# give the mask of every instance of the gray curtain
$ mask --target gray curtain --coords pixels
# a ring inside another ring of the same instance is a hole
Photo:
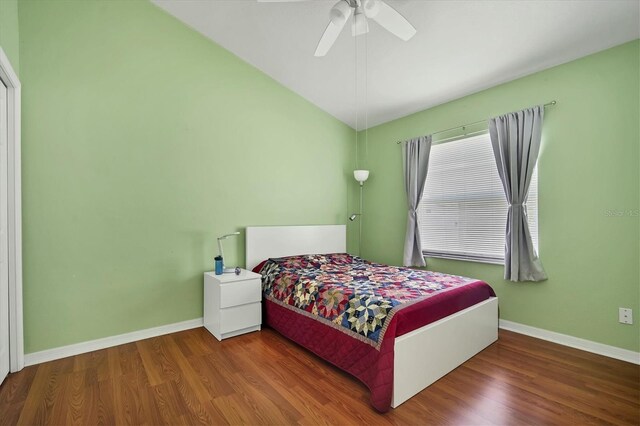
[[[417,208],[421,200],[426,178],[432,137],[429,135],[417,138],[404,142],[402,147],[403,153],[403,169],[408,208],[407,225],[404,248],[403,263],[404,266],[427,266],[422,253],[422,248],[417,216]]]
[[[498,170],[509,205],[507,220],[505,244],[505,279],[513,281],[541,281],[548,278],[534,249],[528,224],[528,218],[525,204],[532,176],[537,160],[540,148],[542,123],[543,123],[544,107],[538,106],[532,108],[489,119],[489,130],[494,154]]]

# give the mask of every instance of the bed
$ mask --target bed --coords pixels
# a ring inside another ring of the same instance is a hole
[[[313,226],[248,227],[246,231],[247,268],[263,273],[264,312],[266,324],[362,381],[371,390],[371,403],[380,413],[396,407],[497,340],[498,316],[497,311],[498,301],[493,291],[486,283],[468,278],[377,264],[346,254],[346,225],[322,225]],[[339,296],[337,303],[323,303],[338,287],[351,293],[349,297]]]

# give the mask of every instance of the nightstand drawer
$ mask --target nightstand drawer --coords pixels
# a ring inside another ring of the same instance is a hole
[[[221,330],[222,334],[258,325],[261,323],[261,303],[258,302],[224,309],[220,310]]]
[[[220,308],[226,308],[261,301],[261,281],[258,279],[253,279],[223,284],[220,287]]]

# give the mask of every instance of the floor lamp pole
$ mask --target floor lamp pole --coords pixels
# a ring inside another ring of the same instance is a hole
[[[360,182],[360,192],[359,197],[360,195],[359,210],[359,241],[358,252],[358,256],[361,257],[362,229],[362,224],[363,218],[362,214],[363,208],[363,182]]]

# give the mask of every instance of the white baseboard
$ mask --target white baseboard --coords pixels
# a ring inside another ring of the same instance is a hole
[[[32,353],[25,354],[25,366],[37,364],[89,352],[149,338],[195,328],[203,326],[203,317],[191,320],[185,321],[94,340]],[[499,328],[507,330],[597,354],[640,365],[640,353],[571,336],[534,327],[510,321],[499,319]]]
[[[107,348],[115,346],[162,335],[191,329],[203,326],[203,317],[191,320],[185,321],[132,332],[60,347],[49,349],[42,351],[31,353],[25,355],[25,366],[37,364],[93,351]]]
[[[571,336],[542,329],[518,323],[500,319],[499,322],[499,328],[507,330],[563,345],[616,359],[636,364],[640,364],[640,352],[636,352]]]

